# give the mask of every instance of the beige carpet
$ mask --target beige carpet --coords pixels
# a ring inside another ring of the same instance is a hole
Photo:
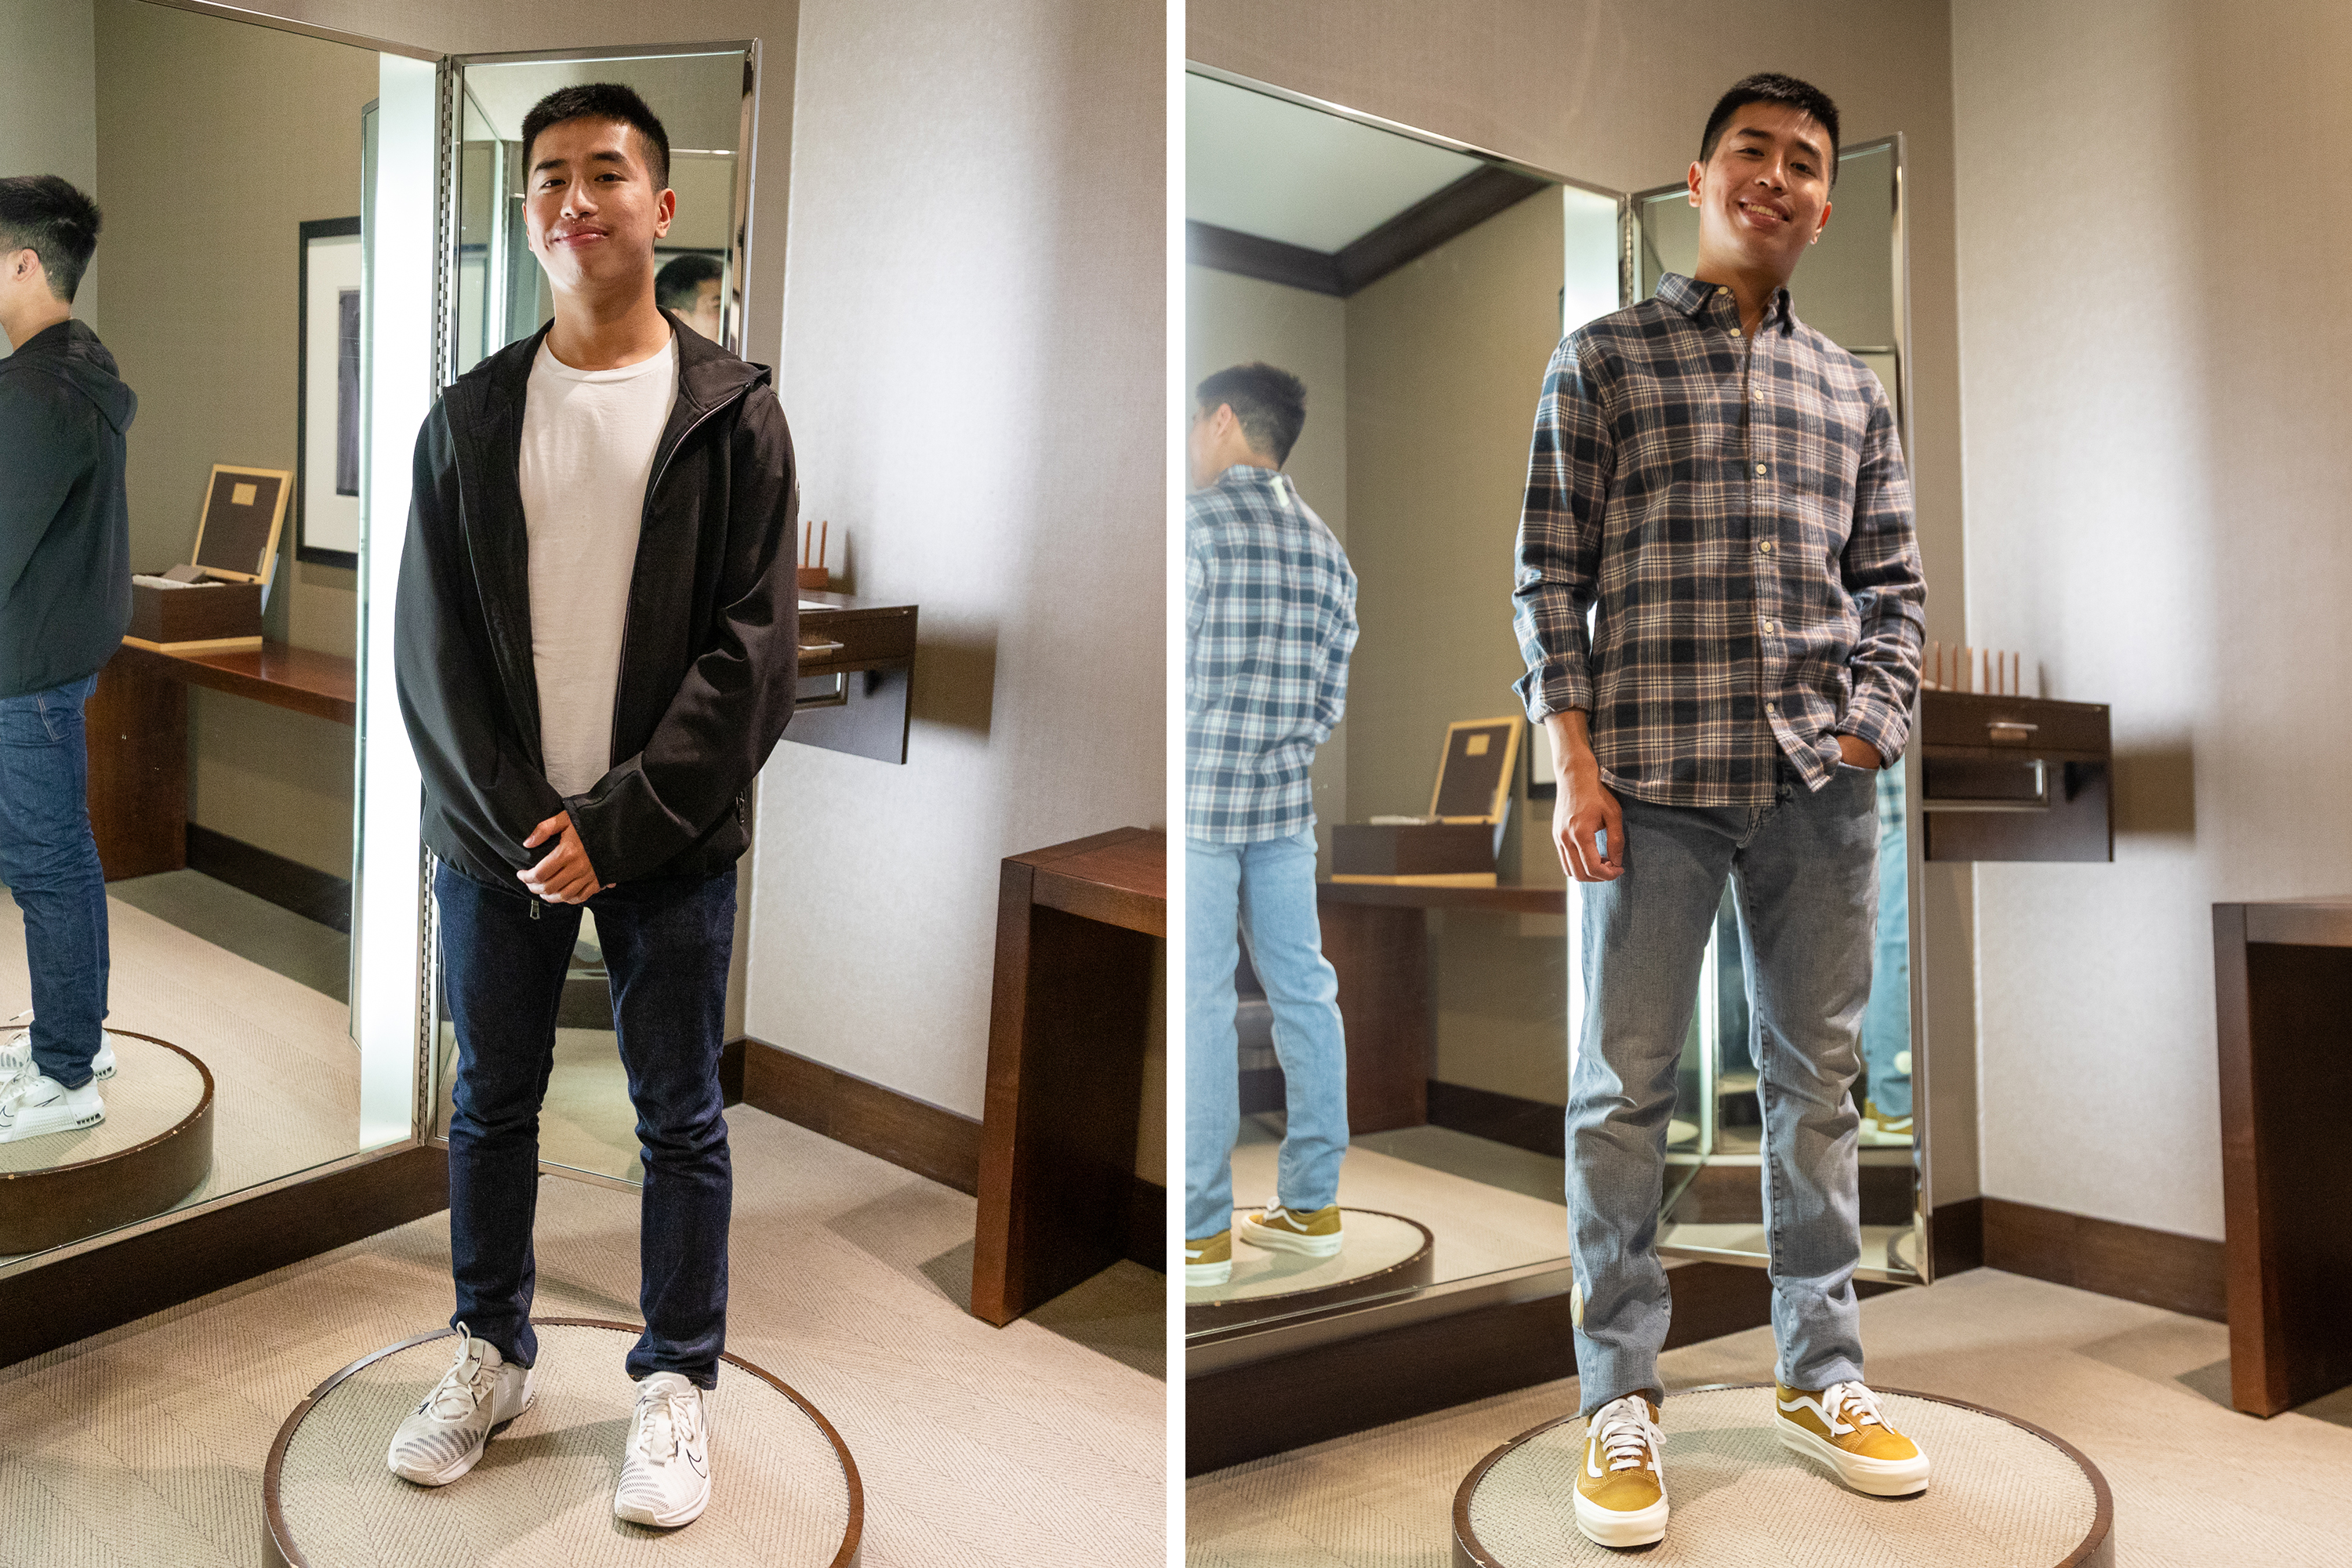
[[[2352,1390],[2264,1423],[2227,1409],[2227,1330],[2218,1324],[1990,1270],[1972,1270],[1928,1288],[1891,1291],[1862,1304],[1870,1375],[1882,1385],[1926,1390],[2011,1413],[2068,1438],[2103,1471],[2115,1495],[2118,1568],[2196,1568],[2259,1563],[2265,1568],[2342,1568],[2352,1550]],[[1451,1500],[1461,1480],[1485,1454],[1538,1424],[1577,1408],[1576,1384],[1570,1380],[1484,1401],[1198,1478],[1187,1489],[1188,1564],[1201,1568],[1448,1568]],[[1661,1364],[1671,1388],[1772,1377],[1770,1331],[1759,1329],[1668,1352]],[[1670,1396],[1664,1422],[1671,1439],[1678,1408]]]
[[[204,1060],[215,1077],[214,1167],[209,1178],[182,1201],[184,1206],[356,1152],[359,1120],[359,1049],[350,1037],[348,1006],[117,900],[110,900],[110,1026],[173,1041]],[[0,1017],[30,1006],[21,916],[12,900],[0,896]]]
[[[1124,1263],[1003,1331],[964,1312],[975,1205],[970,1198],[759,1111],[730,1110],[736,1176],[729,1348],[794,1385],[835,1423],[861,1468],[867,1507],[865,1562],[872,1568],[960,1568],[987,1564],[1118,1568],[1165,1562],[1165,1280]],[[205,1568],[261,1563],[260,1475],[270,1442],[293,1405],[329,1374],[373,1350],[438,1325],[450,1310],[446,1215],[434,1217],[0,1372],[0,1565],[10,1568]],[[639,1205],[635,1194],[548,1177],[539,1200],[537,1311],[543,1315],[635,1319]],[[721,1427],[714,1463],[727,1463]]]
[[[851,1510],[846,1475],[824,1429],[773,1385],[728,1366],[707,1407],[719,1468],[713,1468],[714,1505],[688,1531],[656,1530],[615,1520],[611,1506],[633,1408],[633,1390],[619,1364],[636,1336],[592,1327],[551,1326],[541,1329],[530,1407],[493,1438],[478,1466],[457,1484],[430,1489],[394,1478],[383,1462],[389,1429],[422,1400],[451,1365],[456,1336],[429,1341],[373,1363],[337,1385],[304,1419],[286,1454],[280,1479],[281,1509],[293,1543],[318,1568],[352,1564],[563,1564],[567,1568],[635,1568],[636,1564],[692,1563],[721,1568],[828,1568],[845,1542]]]

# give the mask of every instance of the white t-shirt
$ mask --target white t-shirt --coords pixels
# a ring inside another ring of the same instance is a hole
[[[674,338],[656,356],[616,370],[579,371],[559,363],[542,340],[529,378],[520,458],[520,485],[528,536],[528,579],[542,753],[551,784],[566,797],[587,792],[610,768],[614,712],[626,613],[646,494],[656,449],[677,395],[677,356]]]

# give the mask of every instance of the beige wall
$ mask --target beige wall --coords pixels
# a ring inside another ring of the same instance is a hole
[[[1345,303],[1339,297],[1292,288],[1201,266],[1186,266],[1186,386],[1188,391],[1210,374],[1236,363],[1263,360],[1299,375],[1307,386],[1307,419],[1285,466],[1305,500],[1343,544],[1348,543],[1348,416]],[[1319,834],[1328,858],[1329,824],[1349,820],[1346,767],[1349,726],[1343,718],[1314,759],[1309,780]]]
[[[922,605],[910,761],[903,767],[784,743],[762,776],[745,1024],[751,1035],[969,1116],[981,1111],[1001,858],[1127,825],[1164,826],[1167,361],[1163,12],[1152,3],[1050,0],[988,8],[940,0],[812,0],[803,9],[784,395],[803,471],[803,515],[831,519],[856,592]]]
[[[2111,703],[2118,766],[2115,864],[1988,868],[1979,874],[1986,1194],[2208,1237],[2222,1236],[2210,903],[2343,892],[2352,882],[2352,734],[2339,720],[2352,696],[2345,605],[2352,582],[2344,498],[2352,491],[2352,319],[2324,264],[2352,240],[2352,215],[2316,189],[2306,163],[2352,110],[2352,13],[2335,4],[2084,4],[2054,8],[2001,1],[1954,9],[1971,589],[1970,641],[2020,649],[2054,697]],[[2169,126],[2153,154],[2144,131]]]
[[[93,81],[94,45],[90,0],[0,0],[0,177],[46,174],[58,174],[105,205],[97,188],[97,156]],[[94,325],[101,266],[109,235],[102,226],[100,250],[82,277],[74,300],[74,315]],[[0,358],[11,351],[4,331],[0,332]]]
[[[1954,266],[1951,18],[1945,0],[1774,0],[1728,26],[1714,12],[1685,6],[1627,6],[1599,0],[1495,0],[1467,26],[1457,10],[1395,0],[1332,6],[1314,0],[1190,0],[1186,54],[1197,61],[1443,135],[1611,189],[1632,191],[1681,179],[1713,100],[1737,78],[1759,68],[1788,69],[1816,82],[1840,102],[1844,137],[1856,142],[1902,131],[1907,136],[1916,442],[1912,458],[1929,587],[1928,636],[1958,642],[1967,623],[1962,560],[1959,387]],[[1923,945],[1933,1083],[1928,1116],[1937,1130],[1930,1197],[1946,1203],[1977,1191],[1973,1110],[1973,969],[1968,921],[1973,896],[1965,868],[1932,868],[1923,880]],[[1350,786],[1366,752],[1360,733],[1350,747]],[[1498,587],[1494,614],[1505,619],[1508,608]]]

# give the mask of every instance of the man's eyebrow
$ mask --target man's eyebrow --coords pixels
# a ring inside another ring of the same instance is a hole
[[[616,150],[604,149],[588,154],[585,161],[593,163],[601,161],[625,164],[626,159],[624,153]],[[569,161],[557,157],[551,157],[538,161],[530,172],[535,174],[545,170],[564,165]]]
[[[1769,140],[1772,133],[1763,128],[1753,126],[1742,126],[1734,129],[1730,133],[1733,137],[1753,137]],[[1821,150],[1817,144],[1802,136],[1792,134],[1790,140],[1798,148],[1817,159],[1822,155]]]

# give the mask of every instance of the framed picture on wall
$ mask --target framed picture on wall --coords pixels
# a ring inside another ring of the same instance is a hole
[[[299,223],[300,247],[296,511],[298,556],[302,562],[356,568],[360,544],[361,219],[356,216]]]

